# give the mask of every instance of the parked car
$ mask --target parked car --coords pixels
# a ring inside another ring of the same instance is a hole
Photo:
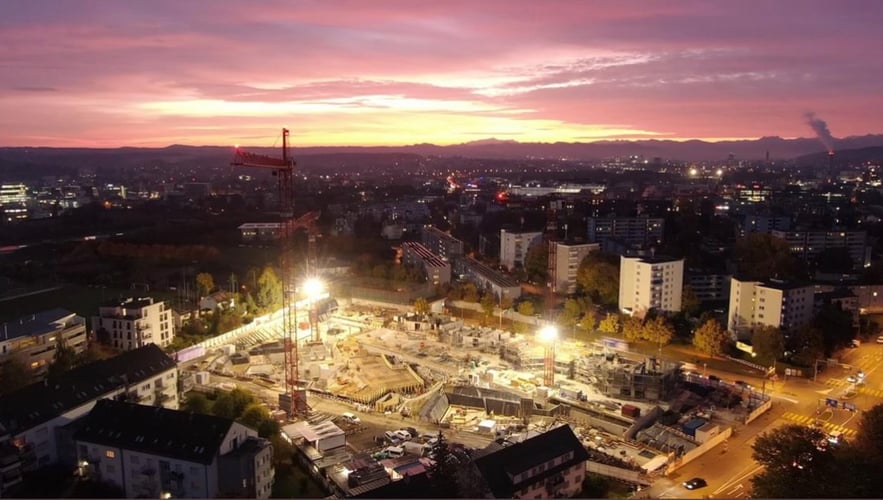
[[[879,344],[883,344],[883,335],[879,336],[878,335],[876,342]]]

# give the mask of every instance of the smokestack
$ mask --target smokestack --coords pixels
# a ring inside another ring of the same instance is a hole
[[[834,160],[835,152],[832,150],[828,152],[828,162],[829,172],[833,172],[834,164]]]

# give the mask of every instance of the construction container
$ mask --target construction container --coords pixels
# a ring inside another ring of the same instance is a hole
[[[640,408],[636,406],[628,404],[626,404],[621,407],[621,415],[632,418],[637,418],[640,416],[641,412]]]
[[[209,372],[205,371],[195,372],[195,383],[199,385],[209,385],[210,377]]]
[[[682,429],[684,433],[692,437],[696,437],[696,430],[704,426],[707,422],[706,420],[699,418],[694,418],[682,425]]]

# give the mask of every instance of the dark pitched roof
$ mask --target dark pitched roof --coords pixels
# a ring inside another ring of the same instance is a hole
[[[221,444],[233,424],[233,420],[213,416],[104,399],[97,402],[95,406],[83,420],[83,425],[74,435],[75,440],[149,453],[194,462],[210,464],[218,454]]]
[[[39,425],[88,402],[102,397],[112,391],[127,385],[135,386],[147,379],[176,367],[176,363],[157,346],[151,344],[143,347],[122,353],[115,357],[94,362],[74,369],[51,381],[37,382],[6,395],[0,397],[0,426],[5,427],[10,433],[15,434]]]
[[[481,457],[475,459],[475,463],[491,490],[495,498],[510,498],[526,484],[534,484],[559,471],[588,460],[589,456],[582,444],[569,425],[563,425],[547,432]],[[514,476],[571,451],[574,458],[518,483],[513,483]]]

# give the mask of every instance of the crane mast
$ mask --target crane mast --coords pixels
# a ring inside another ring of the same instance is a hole
[[[308,238],[307,277],[315,277],[317,273],[315,242],[318,232],[316,228],[319,212],[310,212],[296,219],[293,216],[293,172],[295,164],[288,151],[289,129],[283,128],[282,159],[251,153],[236,146],[231,165],[249,167],[273,169],[273,175],[277,177],[278,209],[282,218],[280,236],[281,242],[280,255],[281,277],[283,288],[282,301],[284,340],[285,392],[279,396],[279,406],[287,412],[290,418],[305,415],[309,410],[306,387],[300,377],[297,329],[296,292],[297,290],[292,252],[292,241],[295,231],[305,228]],[[318,340],[318,323],[313,321],[314,315],[312,306],[309,311],[311,330],[311,340]]]

